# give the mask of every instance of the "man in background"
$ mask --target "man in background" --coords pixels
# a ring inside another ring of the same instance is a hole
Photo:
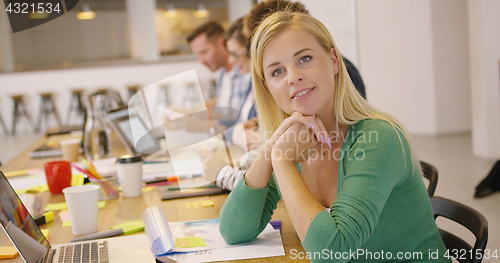
[[[229,61],[229,54],[226,49],[224,39],[224,30],[220,24],[214,21],[209,21],[196,29],[187,39],[193,53],[198,56],[198,61],[208,67],[212,72],[216,72],[215,86],[216,88],[216,94],[215,98],[211,99],[206,103],[207,107],[230,107],[239,110],[244,102],[246,98],[251,77],[250,75],[242,75]]]

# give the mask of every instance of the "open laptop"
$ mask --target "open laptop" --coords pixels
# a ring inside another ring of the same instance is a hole
[[[60,244],[51,246],[38,227],[22,202],[2,172],[0,170],[0,225],[15,246],[26,263],[65,262],[101,262],[124,263],[149,262],[155,262],[155,259],[150,249],[146,235],[133,235],[64,244]]]
[[[166,151],[161,148],[159,141],[163,136],[163,133],[156,134],[148,130],[141,118],[134,109],[125,106],[118,109],[114,109],[107,112],[106,117],[112,128],[116,133],[130,154],[139,154],[148,159],[152,159],[160,155],[165,155]],[[139,141],[135,142],[134,140],[134,136],[139,137],[137,134],[141,137]]]

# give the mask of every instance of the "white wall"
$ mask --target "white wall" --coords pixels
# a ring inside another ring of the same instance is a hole
[[[76,19],[76,15],[77,11],[72,11],[67,14],[49,22],[27,30],[12,34],[12,40],[15,47],[14,52],[14,60],[16,64],[35,66],[55,64],[59,64],[63,61],[83,62],[88,61],[98,61],[125,58],[129,58],[129,46],[127,40],[128,31],[126,26],[127,18],[125,12],[111,11],[99,11],[95,19],[82,21]],[[60,43],[55,46],[54,43]]]
[[[469,72],[467,67],[459,64],[468,64],[467,32],[466,21],[466,0],[443,0],[439,3],[429,0],[407,0],[403,1],[381,0],[357,0],[359,41],[360,45],[360,63],[362,76],[367,87],[367,97],[371,103],[402,121],[412,134],[427,134],[432,135],[448,133],[462,132],[470,130],[470,104],[467,99],[469,91],[468,81]]]
[[[473,154],[488,158],[496,159],[500,158],[500,71],[499,67],[500,59],[500,36],[499,32],[500,18],[500,1],[494,0],[468,0],[468,8],[470,40],[470,58],[472,110],[473,136]]]
[[[107,87],[119,90],[124,100],[128,98],[126,87],[130,85],[139,85],[143,87],[170,76],[190,70],[195,69],[200,81],[201,89],[207,90],[213,77],[212,73],[204,66],[197,62],[194,57],[189,56],[189,61],[177,61],[146,64],[139,65],[105,66],[86,68],[52,70],[29,72],[8,73],[0,74],[0,112],[9,129],[12,130],[12,125],[11,121],[13,105],[9,95],[18,94],[24,94],[32,118],[37,119],[39,115],[39,104],[40,100],[39,95],[42,92],[54,92],[57,106],[59,113],[64,122],[69,107],[70,89],[81,88],[85,89],[87,94],[99,88]],[[20,132],[27,131],[31,131],[23,117],[16,127],[16,131]],[[55,121],[51,118],[51,125],[55,126]],[[173,87],[173,91],[184,87]]]
[[[347,58],[359,69],[359,58],[358,45],[356,0],[331,0],[327,1],[321,0],[301,0],[300,2],[304,4],[309,11],[309,14],[323,23],[329,31],[333,38],[337,46],[340,50],[343,56]]]
[[[467,16],[467,1],[445,0],[431,1],[431,8],[433,37],[435,81],[436,106],[437,122],[437,134],[464,132],[471,130],[471,115],[470,78],[469,41],[468,43],[469,35]]]

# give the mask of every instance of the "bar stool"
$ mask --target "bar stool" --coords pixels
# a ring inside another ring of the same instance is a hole
[[[59,126],[61,127],[63,126],[59,115],[56,108],[53,98],[53,93],[50,92],[46,93],[41,93],[40,114],[39,114],[37,126],[39,130],[41,129],[42,119],[44,116],[47,128],[48,128],[49,122],[49,117],[51,113],[55,118]]]
[[[199,101],[198,95],[196,89],[196,83],[194,82],[188,82],[187,84],[186,82],[186,87],[183,98],[183,103],[184,105],[188,105],[188,107],[193,107],[197,106],[200,102]]]
[[[76,111],[77,115],[82,116],[82,119],[85,113],[85,109],[83,105],[82,98],[83,90],[81,89],[76,89],[71,91],[71,96],[69,105],[69,109],[66,118],[66,125],[70,125],[71,112]]]
[[[140,86],[138,85],[132,85],[127,87],[129,97],[129,101],[131,99],[133,95],[137,93],[140,89]]]
[[[16,125],[18,121],[18,117],[25,116],[34,132],[38,132],[38,128],[35,125],[31,117],[27,111],[26,106],[24,102],[24,95],[12,95],[11,97],[13,101],[14,105],[13,111],[12,128],[12,134],[15,134],[16,129]]]
[[[4,132],[4,134],[9,134],[8,130],[4,121],[3,120],[2,116],[0,114],[0,125],[1,125]]]
[[[4,132],[4,134],[9,134],[9,132],[3,119],[0,113],[0,125],[1,125]]]
[[[168,92],[170,85],[171,84],[160,84],[159,87],[158,94],[156,98],[156,103],[157,105],[161,105],[165,107],[169,107],[171,104],[171,102],[169,98]]]

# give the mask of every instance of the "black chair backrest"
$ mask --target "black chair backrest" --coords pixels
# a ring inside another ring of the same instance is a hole
[[[474,209],[461,203],[440,197],[434,196],[430,198],[435,220],[439,216],[444,217],[456,222],[465,227],[471,232],[473,233],[476,239],[474,246],[472,246],[462,239],[451,233],[441,229],[439,229],[441,237],[451,257],[457,255],[460,257],[455,259],[462,263],[478,263],[482,261],[483,254],[486,247],[488,236],[488,223],[485,217],[480,213]],[[457,249],[455,254],[453,249]]]
[[[429,180],[429,184],[427,189],[430,197],[434,195],[438,180],[438,172],[436,167],[426,162],[422,161],[420,161],[420,163],[422,168],[423,176]]]

